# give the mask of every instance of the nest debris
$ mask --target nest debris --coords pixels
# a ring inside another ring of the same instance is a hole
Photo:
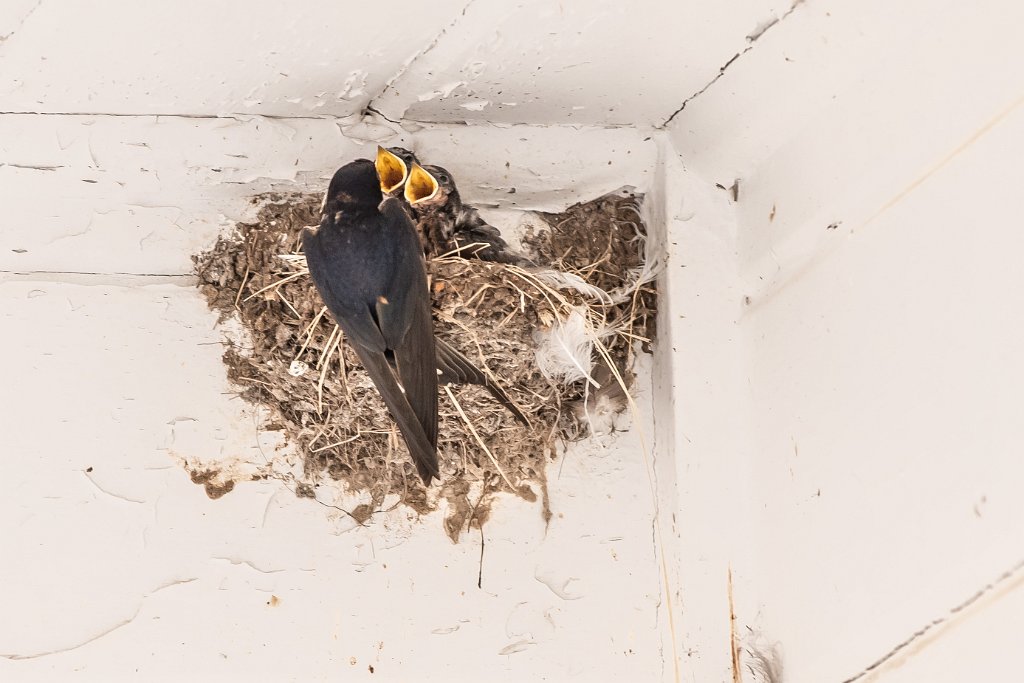
[[[504,489],[532,502],[542,497],[544,519],[550,518],[545,472],[558,443],[579,440],[591,431],[591,410],[601,392],[624,395],[631,382],[632,357],[638,348],[647,351],[654,336],[655,264],[645,256],[647,239],[637,195],[612,194],[571,207],[561,214],[540,214],[547,226],[528,231],[522,242],[539,268],[528,268],[444,255],[429,262],[436,333],[491,373],[532,421],[528,427],[521,424],[480,386],[444,386],[439,406],[440,497],[449,502],[445,528],[454,541],[464,529],[484,523],[493,494]],[[232,234],[222,236],[211,250],[194,256],[200,289],[222,320],[237,316],[246,332],[246,348],[232,343],[223,354],[228,376],[248,401],[272,409],[274,429],[282,429],[304,458],[304,477],[294,488],[298,496],[313,496],[313,486],[326,476],[342,482],[349,493],[368,494],[368,501],[348,513],[361,524],[390,497],[424,514],[438,505],[419,480],[400,434],[375,388],[325,308],[308,275],[301,251],[301,229],[318,224],[320,196],[269,194],[252,199],[260,207],[256,223],[239,223]],[[576,349],[556,363],[540,363],[538,345]],[[477,503],[469,503],[470,485],[480,485]],[[573,322],[584,334],[570,335]]]

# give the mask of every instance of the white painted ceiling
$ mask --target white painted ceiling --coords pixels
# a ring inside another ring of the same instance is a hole
[[[661,125],[691,96],[716,77],[721,67],[749,44],[749,38],[789,9],[790,0],[712,2],[655,0],[627,3],[604,0],[520,0],[435,0],[431,2],[346,2],[315,0],[288,4],[266,0],[210,2],[142,3],[123,0],[87,4],[70,0],[6,0],[0,4],[0,112],[215,115],[248,114],[289,117],[359,115],[369,106],[392,119],[450,123],[466,121],[548,124]]]

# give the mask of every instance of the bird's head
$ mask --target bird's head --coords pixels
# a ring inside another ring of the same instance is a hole
[[[446,169],[436,165],[421,166],[414,164],[407,180],[404,193],[406,199],[413,208],[424,209],[435,207],[443,207],[448,204],[457,202],[457,193],[452,176]]]
[[[377,174],[373,162],[365,159],[361,159],[349,163],[338,169],[333,176],[323,203],[323,213],[333,215],[340,211],[344,214],[363,214],[375,211],[383,199]]]
[[[381,190],[386,196],[400,193],[409,175],[411,166],[417,162],[415,155],[410,151],[400,147],[384,148],[378,145],[375,165]]]

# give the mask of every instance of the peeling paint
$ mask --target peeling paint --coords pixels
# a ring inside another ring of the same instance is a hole
[[[472,111],[482,111],[491,104],[488,100],[475,100],[477,101],[472,101],[460,103],[459,106],[464,109]]]
[[[369,75],[367,71],[361,69],[357,69],[350,72],[337,95],[337,98],[343,100],[355,100],[361,98],[367,94],[366,88]]]
[[[379,112],[378,101],[383,98],[414,64],[435,48],[448,31],[456,26],[476,0],[469,0],[462,7],[458,15],[445,26],[440,29],[429,42],[406,60],[403,64],[386,83],[377,96],[372,98],[367,105],[367,109]],[[404,111],[387,117],[389,121],[404,117]]]
[[[456,90],[461,87],[466,85],[466,81],[452,81],[434,90],[418,95],[417,100],[420,102],[424,102],[439,98],[448,98]]]
[[[509,655],[524,651],[536,642],[528,639],[521,639],[507,645],[498,652],[498,655]]]
[[[568,589],[569,585],[578,580],[576,577],[555,577],[551,573],[538,571],[534,574],[535,579],[544,585],[554,594],[563,600],[571,601],[580,599],[585,596],[582,594],[575,594]]]

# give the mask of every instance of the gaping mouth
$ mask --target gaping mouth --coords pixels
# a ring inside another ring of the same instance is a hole
[[[414,163],[405,186],[404,194],[406,199],[410,205],[415,205],[434,198],[437,194],[439,189],[439,185],[436,179],[419,165]]]
[[[402,159],[382,147],[378,146],[375,164],[382,192],[388,195],[403,184],[408,174],[407,166]]]

